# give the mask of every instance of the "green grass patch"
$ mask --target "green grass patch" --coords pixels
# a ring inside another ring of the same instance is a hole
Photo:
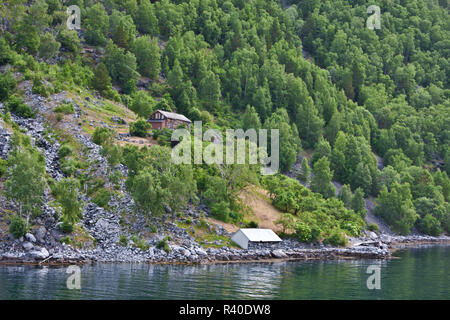
[[[168,242],[169,237],[165,237],[165,238],[160,240],[157,244],[156,247],[165,251],[168,253],[170,253],[171,250],[169,245]]]
[[[146,251],[151,247],[145,242],[147,241],[143,238],[139,238],[137,235],[133,235],[131,238],[132,243],[133,241],[133,246],[142,250],[142,251]]]
[[[53,111],[57,113],[67,114],[71,114],[75,113],[75,109],[73,105],[73,104],[69,103],[71,104],[66,104],[60,105],[54,108]]]
[[[222,235],[218,235],[214,230],[211,234],[209,231],[208,225],[206,221],[200,218],[200,224],[194,226],[194,225],[184,222],[176,222],[177,226],[186,230],[203,248],[207,248],[211,247],[216,248],[220,248],[224,246],[232,248],[240,248],[235,244],[233,243],[229,237]],[[214,243],[218,241],[222,242],[220,244]],[[204,243],[206,239],[207,243]],[[194,229],[194,232],[191,230]]]
[[[213,247],[214,248],[220,248],[224,246],[226,247],[235,248],[239,248],[238,246],[233,243],[229,237],[221,235],[217,235],[216,233],[206,233],[195,237],[196,241],[205,248]],[[214,243],[212,242],[216,242],[220,240],[220,244]],[[206,239],[207,243],[204,243]]]
[[[64,237],[60,239],[60,242],[63,243],[68,244],[74,247],[81,249],[94,249],[97,243],[96,239],[91,236],[83,227],[78,224],[73,225],[73,230],[71,234],[71,235],[64,236]]]

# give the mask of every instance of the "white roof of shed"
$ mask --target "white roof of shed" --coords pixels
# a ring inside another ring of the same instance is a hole
[[[245,228],[238,231],[240,231],[250,240],[248,241],[257,242],[278,242],[282,241],[277,235],[277,234],[270,229],[250,228]]]

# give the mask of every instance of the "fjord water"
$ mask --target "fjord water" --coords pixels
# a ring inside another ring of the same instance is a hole
[[[100,264],[81,266],[81,290],[69,290],[66,286],[68,275],[65,267],[0,266],[0,299],[450,299],[450,246],[427,246],[402,250],[396,253],[397,259],[390,260],[314,261],[265,263],[221,264],[196,266],[133,264]],[[368,265],[379,265],[381,269],[381,290],[369,290],[366,284],[367,278],[371,275],[366,272]]]

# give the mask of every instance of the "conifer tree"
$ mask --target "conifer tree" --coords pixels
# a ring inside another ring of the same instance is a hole
[[[243,122],[243,128],[244,130],[253,129],[257,130],[261,128],[261,122],[257,112],[256,112],[255,108],[249,105],[247,105],[246,112],[244,113]]]
[[[103,63],[99,63],[95,69],[94,74],[94,76],[91,83],[92,87],[102,93],[104,91],[111,87],[111,79],[108,73],[108,71],[105,64]]]
[[[304,157],[301,164],[301,168],[299,174],[298,173],[298,178],[303,181],[307,184],[309,183],[311,170],[309,166],[308,161],[306,157]]]
[[[355,210],[354,211],[359,213],[364,217],[366,212],[365,207],[364,193],[362,189],[361,188],[357,188],[355,191],[354,195],[351,202],[351,209]]]
[[[342,201],[347,209],[350,209],[351,207],[353,196],[350,188],[349,185],[345,184],[346,185],[343,185],[339,193],[338,198],[338,199]]]
[[[314,164],[313,171],[314,175],[311,182],[311,190],[314,192],[321,193],[325,198],[329,198],[335,195],[335,187],[331,182],[333,173],[330,169],[330,162],[327,157],[322,157]]]
[[[113,38],[114,43],[119,47],[129,50],[129,44],[126,32],[125,31],[123,21],[120,21],[118,26],[114,33]]]

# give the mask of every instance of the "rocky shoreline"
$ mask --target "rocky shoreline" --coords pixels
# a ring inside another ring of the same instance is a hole
[[[199,246],[170,244],[170,253],[152,246],[146,251],[131,246],[125,247],[118,245],[112,245],[106,248],[98,248],[91,250],[80,250],[64,244],[58,249],[53,248],[47,249],[33,245],[33,250],[11,250],[7,252],[0,253],[0,264],[28,264],[51,265],[86,264],[99,262],[114,263],[144,263],[167,264],[201,264],[224,263],[263,262],[294,260],[325,260],[348,259],[388,259],[392,257],[392,253],[400,248],[410,246],[419,246],[425,244],[443,244],[450,245],[450,237],[444,236],[439,237],[421,236],[393,236],[380,235],[379,239],[375,240],[368,238],[360,238],[361,242],[349,247],[334,247],[319,245],[301,244],[294,240],[288,239],[277,245],[245,250],[225,247],[219,248],[209,248],[205,249]],[[15,240],[24,246],[29,243],[34,243],[32,234],[27,234],[26,238]]]

